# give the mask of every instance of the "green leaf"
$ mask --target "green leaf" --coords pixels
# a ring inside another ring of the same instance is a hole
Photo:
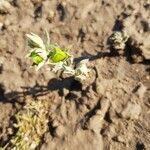
[[[28,39],[28,45],[32,48],[40,48],[45,49],[45,46],[42,39],[37,35],[33,33],[29,33],[31,34],[26,34],[26,35]]]
[[[67,59],[71,56],[69,54],[58,47],[55,47],[53,52],[50,58],[54,63],[56,63]]]
[[[30,56],[32,59],[34,63],[38,65],[39,64],[43,61],[43,58],[41,56],[34,52],[32,52]]]

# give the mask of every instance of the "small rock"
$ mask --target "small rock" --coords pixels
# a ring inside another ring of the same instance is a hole
[[[145,87],[141,82],[138,86],[136,93],[139,97],[141,99],[142,99],[147,89],[147,87]]]
[[[52,124],[54,128],[55,127],[58,127],[60,123],[59,122],[58,120],[54,120]]]
[[[99,115],[96,115],[94,116],[89,120],[88,127],[90,129],[97,133],[99,133],[99,132],[101,128],[101,126],[103,122],[103,117]]]
[[[55,14],[54,11],[50,10],[49,13],[49,17],[52,18],[56,15]]]
[[[119,136],[117,138],[118,141],[123,143],[125,141],[123,137]]]
[[[57,137],[61,137],[65,134],[65,130],[64,126],[61,125],[57,127],[55,131],[55,136]]]
[[[7,128],[8,134],[13,134],[13,132],[12,128]]]
[[[2,74],[3,70],[3,65],[0,61],[0,74]]]
[[[0,29],[1,31],[3,27],[3,23],[0,22]]]
[[[65,88],[64,87],[63,91],[65,97],[68,93],[69,95],[69,90]]]
[[[3,14],[4,14],[8,13],[11,8],[11,5],[8,1],[4,0],[0,0],[0,13]]]
[[[122,113],[122,117],[129,119],[128,118],[134,119],[138,119],[141,112],[141,106],[138,104],[133,103],[129,102],[128,102],[126,106],[122,112],[121,115]]]
[[[100,133],[99,132],[101,129],[103,123],[103,119],[110,105],[109,100],[108,99],[104,97],[105,98],[102,98],[100,102],[101,107],[102,108],[97,110],[95,115],[91,118],[90,119],[88,123],[88,128],[92,130],[96,133]]]
[[[6,49],[7,48],[7,41],[6,40],[2,38],[0,39],[0,49]],[[4,60],[5,58],[3,58],[0,56],[0,62],[2,62],[2,60]],[[5,62],[3,61],[3,62]]]

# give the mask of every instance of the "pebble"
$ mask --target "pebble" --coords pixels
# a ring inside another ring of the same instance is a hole
[[[8,13],[11,8],[11,6],[9,2],[5,0],[0,0],[0,13]]]
[[[103,122],[103,117],[99,115],[96,115],[94,116],[90,119],[88,124],[88,128],[92,130],[96,133],[99,133],[100,130]]]
[[[60,123],[59,122],[58,120],[54,120],[52,125],[54,126],[52,127],[58,127]]]
[[[4,24],[0,22],[0,30],[2,30],[3,25]]]
[[[136,93],[139,97],[141,100],[143,98],[145,93],[147,89],[146,85],[145,87],[141,82],[138,86]]]
[[[57,137],[61,137],[65,134],[65,130],[64,126],[61,125],[57,127],[55,131],[55,136]]]
[[[122,113],[122,117],[129,119],[128,118],[134,119],[138,119],[140,114],[141,114],[142,109],[140,105],[135,103],[128,102],[126,106],[122,112],[121,115]]]

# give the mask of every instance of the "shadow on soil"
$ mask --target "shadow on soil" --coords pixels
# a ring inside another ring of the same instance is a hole
[[[22,88],[22,92],[18,91],[12,91],[8,93],[5,92],[5,88],[2,83],[1,85],[0,83],[0,102],[7,103],[13,103],[18,102],[20,98],[25,98],[25,96],[29,95],[34,97],[35,98],[48,94],[50,91],[54,91],[58,90],[59,95],[62,96],[64,95],[63,91],[65,90],[63,89],[68,89],[70,91],[82,91],[82,84],[74,79],[73,77],[66,77],[68,78],[58,79],[52,79],[48,82],[47,86],[43,86],[38,84],[38,82],[35,86],[31,87],[20,87]],[[87,55],[79,58],[75,58],[75,62],[78,62],[84,59],[89,59],[89,61],[93,61],[100,58],[105,57],[114,57],[115,55],[111,53],[107,52],[104,53],[100,52],[99,53],[95,55],[85,54],[85,53],[82,55]],[[83,92],[84,94],[84,91]]]
[[[82,89],[82,84],[74,79],[73,77],[67,77],[69,78],[61,79],[52,79],[48,82],[47,86],[44,86],[37,84],[35,86],[31,87],[20,87],[22,88],[22,92],[16,91],[12,91],[9,93],[5,93],[5,89],[3,85],[1,83],[0,86],[0,102],[7,103],[9,102],[10,103],[18,102],[20,98],[25,98],[25,96],[29,95],[35,98],[40,97],[38,96],[43,96],[47,94],[51,91],[55,91],[58,90],[59,95],[62,96],[64,95],[63,91],[65,90],[63,89],[67,89],[71,91],[81,91]]]
[[[88,86],[86,90],[82,90],[82,84],[74,79],[73,77],[66,77],[68,78],[64,78],[56,79],[57,78],[52,79],[48,82],[47,86],[43,86],[38,84],[38,82],[35,86],[31,87],[22,87],[22,92],[18,91],[12,91],[9,93],[5,93],[5,89],[3,85],[4,84],[0,84],[0,102],[7,103],[13,103],[17,102],[20,103],[19,99],[21,98],[25,98],[25,96],[29,95],[35,98],[40,97],[38,96],[43,96],[47,94],[51,91],[58,91],[58,94],[61,96],[65,95],[64,94],[64,89],[68,89],[70,91],[82,91],[82,96],[84,96],[88,90],[89,87]],[[87,53],[83,53],[83,56],[78,58],[74,58],[76,59],[74,60],[76,63],[84,59],[89,59],[89,61],[93,61],[100,58],[109,57],[118,57],[119,55],[112,51],[111,53],[109,52],[100,52],[95,55],[91,55]],[[95,90],[95,81],[94,81],[91,86],[92,86],[94,92]],[[143,64],[149,65],[150,63],[148,62],[144,63]],[[72,99],[72,94],[70,98],[70,95],[68,95],[69,99],[70,99]],[[149,68],[147,71],[149,72]],[[96,72],[96,69],[95,70]],[[96,77],[97,79],[97,76]]]

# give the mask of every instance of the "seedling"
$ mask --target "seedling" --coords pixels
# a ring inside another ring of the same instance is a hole
[[[44,41],[37,35],[33,33],[31,33],[26,35],[28,39],[28,46],[30,47],[30,51],[27,55],[27,57],[30,57],[33,62],[32,66],[36,66],[36,70],[38,70],[45,65],[48,65],[51,71],[55,72],[61,71],[64,73],[69,74],[75,77],[75,79],[81,81],[86,79],[88,75],[89,71],[86,64],[88,63],[88,59],[83,60],[78,63],[79,64],[74,64],[73,57],[74,56],[70,54],[70,49],[68,48],[63,48],[58,45],[59,44],[54,44],[50,43],[49,36],[50,35],[46,34],[46,42],[42,42]],[[75,66],[77,67],[72,67]]]
[[[129,37],[127,33],[124,31],[116,31],[111,35],[110,40],[111,44],[114,49],[117,50],[118,53],[120,54],[124,53],[124,48],[125,50],[126,43]]]

